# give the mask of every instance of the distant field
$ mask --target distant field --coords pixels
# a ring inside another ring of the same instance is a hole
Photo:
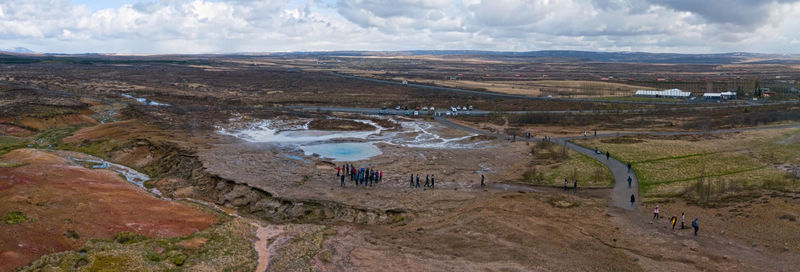
[[[566,80],[525,80],[503,81],[448,80],[437,80],[414,78],[395,77],[394,80],[407,80],[415,82],[430,83],[441,86],[468,89],[485,89],[489,91],[501,93],[534,96],[542,96],[551,95],[561,97],[574,97],[619,96],[632,95],[637,90],[650,88],[619,83],[594,81]],[[360,75],[369,75],[367,72]]]
[[[724,181],[743,187],[781,187],[785,189],[792,182],[787,172],[776,167],[785,163],[800,165],[800,130],[794,129],[755,131],[714,136],[668,137],[655,138],[651,137],[626,137],[578,140],[577,143],[590,148],[597,147],[601,150],[607,150],[615,157],[625,162],[631,162],[640,181],[641,194],[651,197],[674,196],[683,194],[700,179],[709,179],[719,183]]]

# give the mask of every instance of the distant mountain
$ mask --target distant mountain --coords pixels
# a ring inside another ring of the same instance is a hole
[[[22,54],[30,54],[37,53],[29,49],[22,47],[14,47],[16,48],[6,49],[0,49],[0,52],[4,52]]]
[[[269,55],[298,56],[316,56],[320,57],[331,56],[348,56],[405,55],[474,56],[482,56],[500,58],[506,57],[513,58],[545,58],[551,61],[605,62],[652,63],[697,64],[726,64],[747,62],[748,63],[800,63],[800,55],[767,54],[739,52],[707,54],[652,53],[642,52],[606,52],[559,50],[532,51],[524,52],[492,51],[464,50],[412,50],[410,51],[389,51],[385,52],[375,51],[345,51],[273,53]]]

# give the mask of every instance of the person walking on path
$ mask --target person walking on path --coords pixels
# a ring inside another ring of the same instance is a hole
[[[692,221],[692,226],[694,229],[694,236],[697,236],[697,233],[699,229],[699,225],[698,218],[695,218],[693,222]]]
[[[341,187],[345,187],[345,175],[341,175],[340,178],[340,185]]]
[[[611,159],[610,158],[610,154],[607,150],[606,155],[607,160]]]
[[[630,173],[632,169],[632,167],[631,163],[627,163],[627,169],[628,173]]]
[[[483,174],[481,174],[481,188],[485,187],[485,181],[484,183],[485,178]]]
[[[415,175],[411,174],[410,183],[410,187],[414,188],[414,176]]]
[[[574,193],[576,194],[578,190],[578,186],[577,179],[575,179],[574,182]]]
[[[426,177],[424,187],[426,187],[426,188],[430,186],[429,180],[430,182],[429,175],[426,175]]]
[[[654,215],[653,219],[658,220],[659,218],[659,207],[657,204],[654,209]]]
[[[685,229],[685,224],[684,226],[685,218],[685,214],[686,213],[682,212],[681,217],[681,229]]]
[[[673,215],[670,220],[672,228],[672,230],[674,230],[677,222],[677,216]]]
[[[420,188],[420,178],[418,174],[416,177],[416,188]]]
[[[383,174],[382,169],[379,173],[379,181],[382,181],[382,172]]]
[[[635,208],[635,198],[634,194],[631,194],[630,200],[631,204],[632,209],[634,206]]]
[[[431,177],[431,189],[434,189],[435,187],[435,175],[432,174]]]
[[[566,177],[564,180],[564,186],[563,188],[565,192],[568,190],[568,180]]]
[[[629,189],[630,188],[632,188],[632,179],[630,175],[627,179]]]

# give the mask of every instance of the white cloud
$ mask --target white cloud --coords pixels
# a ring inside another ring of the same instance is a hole
[[[75,5],[67,0],[3,0],[0,4],[0,47],[22,46],[45,52],[190,53],[325,50],[393,50],[426,49],[527,50],[570,49],[582,50],[684,52],[752,51],[788,53],[799,51],[800,29],[800,5],[797,1],[779,0],[756,1],[744,0],[701,1],[681,0],[361,0],[135,0],[115,8],[92,9],[84,5]]]

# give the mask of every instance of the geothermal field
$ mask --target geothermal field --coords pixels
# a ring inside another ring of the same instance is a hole
[[[479,55],[347,55],[306,53],[293,55],[131,56],[109,55],[0,55],[0,271],[796,271],[800,264],[800,137],[799,68],[792,61],[761,63],[736,58],[735,62],[691,64],[581,61],[574,58]],[[693,94],[684,98],[636,96],[636,90],[680,88]],[[708,99],[703,92],[738,90],[734,98]],[[595,75],[607,71],[615,76],[600,81]]]

